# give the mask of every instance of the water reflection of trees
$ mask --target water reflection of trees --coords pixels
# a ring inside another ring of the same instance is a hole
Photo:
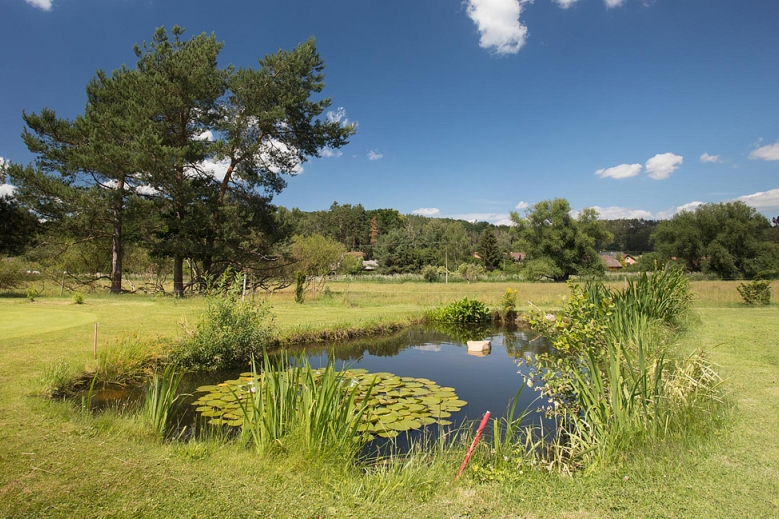
[[[358,360],[367,354],[377,357],[392,357],[398,355],[404,350],[411,347],[427,347],[445,344],[465,345],[468,340],[481,340],[500,337],[509,357],[518,358],[551,351],[551,344],[548,339],[526,328],[521,328],[515,325],[507,325],[499,327],[488,325],[471,326],[437,323],[436,324],[422,327],[412,327],[390,335],[339,342],[308,344],[287,351],[288,355],[294,357],[305,351],[306,355],[313,356],[325,355],[333,360],[346,361]]]
[[[503,344],[509,356],[516,359],[523,357],[533,356],[539,354],[552,352],[552,345],[550,340],[542,335],[527,328],[521,328],[515,325],[504,325],[500,330]]]

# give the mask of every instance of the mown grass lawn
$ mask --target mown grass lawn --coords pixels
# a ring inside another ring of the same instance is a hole
[[[175,300],[136,296],[100,297],[87,295],[86,305],[75,305],[68,299],[42,297],[34,303],[15,298],[0,298],[0,517],[212,517],[400,517],[779,517],[779,305],[752,309],[742,305],[732,282],[693,282],[699,319],[678,339],[681,352],[703,347],[725,377],[734,411],[727,425],[706,438],[689,431],[679,438],[640,452],[627,453],[622,463],[570,477],[539,471],[527,471],[518,483],[479,483],[467,477],[455,484],[452,480],[460,459],[416,457],[404,466],[360,468],[322,459],[307,459],[293,451],[264,458],[235,445],[212,441],[157,443],[134,419],[115,414],[83,416],[70,403],[45,400],[39,396],[41,375],[59,358],[87,365],[92,361],[93,322],[99,322],[99,348],[109,348],[135,335],[173,337],[181,332],[181,321],[194,322],[203,308],[202,299]],[[331,285],[331,297],[297,306],[287,292],[272,296],[278,325],[282,333],[298,329],[318,329],[337,325],[409,319],[427,308],[467,295],[496,305],[507,285],[499,284],[337,284]],[[519,300],[558,306],[564,285],[509,285],[520,290]]]

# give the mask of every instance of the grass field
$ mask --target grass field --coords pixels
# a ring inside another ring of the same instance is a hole
[[[779,305],[751,309],[741,304],[735,282],[695,282],[697,320],[678,339],[680,352],[703,348],[725,376],[733,411],[728,425],[705,437],[690,431],[672,441],[626,455],[621,463],[570,478],[543,471],[526,471],[519,482],[485,484],[467,478],[453,482],[460,458],[415,456],[406,463],[360,468],[334,461],[307,458],[292,451],[263,458],[241,447],[213,440],[159,443],[131,417],[116,412],[84,417],[71,403],[40,398],[41,376],[61,359],[80,366],[91,365],[94,322],[99,322],[99,349],[115,347],[131,336],[177,337],[183,321],[194,323],[204,306],[201,299],[174,300],[131,295],[118,297],[87,295],[85,305],[76,305],[68,298],[40,297],[34,303],[22,298],[0,297],[0,517],[244,517],[526,517],[779,517],[779,316]],[[507,285],[517,289],[520,311],[528,300],[542,307],[559,306],[567,287],[553,284],[377,284],[331,283],[331,295],[300,306],[294,303],[289,289],[271,297],[281,334],[371,323],[404,322],[433,306],[468,295],[496,305]]]

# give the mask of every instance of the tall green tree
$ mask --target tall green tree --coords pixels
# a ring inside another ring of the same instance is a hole
[[[540,202],[531,207],[524,218],[520,217],[517,212],[511,212],[511,218],[516,223],[519,240],[517,247],[527,253],[527,260],[546,267],[544,275],[557,281],[564,281],[575,275],[602,273],[605,267],[597,252],[597,246],[610,240],[611,236],[599,221],[597,212],[592,209],[583,209],[575,219],[571,214],[571,207],[566,199],[555,199]]]
[[[412,229],[408,229],[396,228],[391,230],[387,233],[380,236],[377,243],[374,248],[374,255],[378,262],[382,272],[389,274],[415,272],[419,270],[422,266],[423,262],[415,243],[415,239]]]
[[[771,241],[769,234],[771,228],[768,220],[754,209],[741,201],[715,204],[705,204],[692,211],[684,211],[659,224],[652,237],[657,252],[665,259],[676,258],[683,263],[688,270],[710,272],[726,278],[750,278],[762,274],[779,272],[779,245]]]
[[[659,222],[655,220],[633,219],[619,219],[615,220],[608,220],[602,221],[606,228],[614,237],[610,243],[604,245],[604,250],[628,252],[638,254],[654,251],[650,239],[651,234],[654,230]]]
[[[104,226],[95,225],[86,233],[93,239],[110,237],[112,245],[112,291],[120,291],[126,207],[141,195],[153,202],[143,222],[148,240],[144,243],[155,255],[173,258],[174,295],[184,295],[183,266],[186,258],[199,262],[200,276],[214,276],[244,256],[258,255],[257,247],[267,247],[274,233],[272,197],[287,185],[283,175],[294,175],[308,157],[317,156],[322,149],[343,147],[355,128],[336,117],[320,117],[331,102],[330,98],[313,99],[324,89],[324,66],[312,38],[290,51],[281,51],[259,59],[257,68],[219,67],[218,56],[223,46],[213,35],[202,34],[183,40],[184,29],[175,26],[170,37],[164,28],[157,29],[151,42],[135,47],[137,59],[135,69],[122,68],[109,75],[99,71],[87,87],[88,102],[84,114],[71,121],[57,117],[55,112],[46,108],[39,114],[24,115],[28,128],[23,135],[29,149],[38,155],[35,164],[10,172],[19,185],[21,194],[42,216],[62,219],[83,213],[84,207],[101,206],[93,212],[102,217]],[[262,234],[247,238],[260,225],[265,225]]]
[[[123,66],[109,75],[100,69],[86,87],[87,101],[84,112],[72,121],[58,117],[53,109],[45,108],[39,113],[22,114],[26,125],[22,137],[29,150],[37,155],[34,165],[26,167],[13,166],[9,172],[18,186],[20,198],[43,218],[61,221],[65,218],[71,222],[71,229],[76,231],[69,244],[61,226],[57,229],[63,250],[75,242],[110,238],[111,256],[110,276],[112,293],[121,293],[125,210],[129,199],[136,196],[139,152],[132,142],[141,129],[137,104],[137,74]],[[83,215],[89,215],[91,209],[93,218],[87,218],[85,229]]]
[[[223,45],[212,36],[199,35],[185,41],[181,27],[173,27],[171,40],[164,29],[158,29],[151,43],[136,48],[139,67],[152,100],[150,104],[151,129],[158,153],[148,169],[149,182],[167,208],[167,236],[163,242],[174,259],[174,294],[183,295],[183,259],[187,256],[199,256],[208,272],[225,245],[222,226],[225,208],[232,201],[262,198],[266,204],[287,185],[282,175],[293,175],[308,157],[317,156],[323,148],[338,148],[346,144],[356,127],[342,124],[337,118],[319,118],[332,101],[328,98],[313,99],[324,87],[324,66],[312,38],[290,51],[283,50],[260,59],[258,68],[218,68],[217,57]]]
[[[486,269],[490,271],[496,268],[500,263],[502,255],[495,235],[492,229],[488,227],[483,231],[479,241],[477,251],[483,262]]]

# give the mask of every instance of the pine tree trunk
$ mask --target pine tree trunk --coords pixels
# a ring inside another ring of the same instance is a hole
[[[113,209],[112,255],[111,280],[111,284],[110,293],[119,295],[122,291],[123,248],[123,210],[124,180],[120,179],[117,188],[117,199]]]

